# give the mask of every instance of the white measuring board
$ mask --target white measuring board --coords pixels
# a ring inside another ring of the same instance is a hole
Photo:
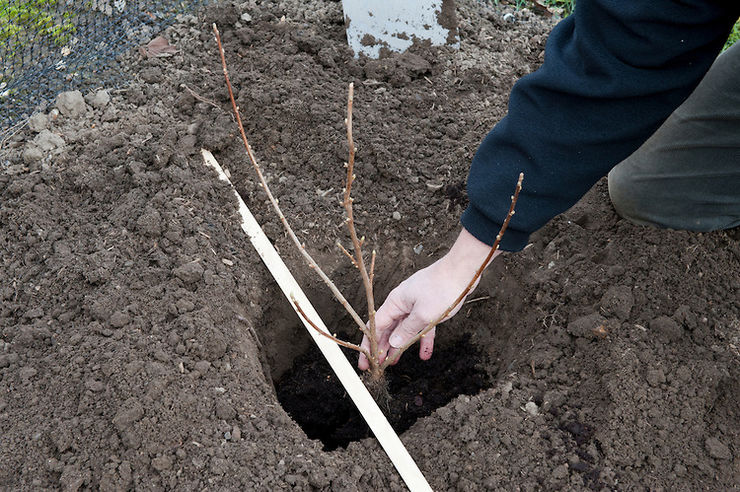
[[[412,492],[432,490],[425,478],[382,412],[356,373],[353,367],[336,344],[318,333],[295,311],[328,362],[404,481]],[[291,298],[295,299],[308,317],[322,330],[329,333],[327,328],[248,208],[219,164],[208,150],[201,149],[205,165],[216,170],[220,179],[228,183],[237,199],[242,220],[241,226],[293,308],[296,310]]]

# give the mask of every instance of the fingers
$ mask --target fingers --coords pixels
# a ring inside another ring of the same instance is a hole
[[[360,353],[358,363],[358,368],[363,371],[370,369],[369,368],[369,362],[367,358],[364,353]],[[362,342],[360,346],[368,351],[370,348],[369,341],[367,336],[363,336]]]
[[[394,328],[396,327],[397,323],[393,322],[389,327],[382,332],[378,331],[379,338],[378,339],[379,359],[379,363],[383,363],[389,354],[389,350],[391,349],[389,342],[389,338]],[[358,360],[358,368],[363,371],[369,369],[369,362],[365,354],[361,353]],[[370,342],[367,336],[363,336],[362,342],[360,346],[370,352]]]
[[[401,321],[393,332],[389,339],[390,345],[395,348],[400,348],[425,327],[427,323],[417,313],[411,312],[406,318]]]
[[[388,357],[390,349],[389,338],[399,322],[407,316],[412,307],[407,305],[404,299],[402,285],[391,291],[383,304],[376,312],[375,319],[379,353],[379,363],[381,363]],[[365,370],[369,369],[369,362],[364,354],[360,354],[358,361],[358,369]],[[364,336],[361,346],[370,351],[370,346],[368,338]]]
[[[420,359],[425,360],[429,360],[432,356],[435,334],[436,328],[433,328],[420,339],[420,348],[419,355]]]
[[[389,329],[403,318],[407,316],[414,305],[409,306],[404,300],[399,286],[390,293],[381,307],[376,311],[375,322],[378,333],[382,333]]]

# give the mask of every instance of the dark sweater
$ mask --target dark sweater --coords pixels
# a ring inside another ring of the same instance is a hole
[[[518,81],[511,93],[508,113],[484,139],[473,160],[468,180],[470,204],[461,219],[463,226],[481,241],[492,244],[506,215],[519,172],[525,172],[523,188],[511,223],[501,242],[501,250],[517,251],[526,246],[530,234],[573,205],[609,170],[637,149],[688,96],[712,64],[740,13],[740,1],[664,0],[578,0],[575,12],[554,28],[546,45],[544,64],[540,69]]]

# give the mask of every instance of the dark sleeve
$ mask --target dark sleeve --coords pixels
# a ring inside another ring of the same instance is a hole
[[[506,215],[519,172],[525,172],[523,187],[514,216],[501,244],[502,250],[519,251],[527,244],[530,234],[577,202],[597,180],[637,149],[688,96],[704,75],[721,49],[740,12],[740,2],[685,0],[578,0],[575,12],[555,27],[546,44],[544,63],[540,69],[518,81],[511,93],[508,113],[484,139],[473,160],[467,187],[470,204],[461,219],[463,226],[480,240],[491,245]]]

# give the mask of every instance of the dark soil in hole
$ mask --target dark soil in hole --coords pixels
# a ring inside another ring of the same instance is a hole
[[[473,395],[488,386],[488,377],[483,367],[483,357],[475,346],[471,344],[469,336],[464,336],[450,346],[437,351],[428,362],[408,354],[386,372],[391,400],[388,408],[382,408],[394,429],[400,434],[412,426],[417,419],[427,416],[459,395]],[[367,425],[318,349],[312,346],[310,350],[297,358],[293,366],[276,384],[278,398],[284,408],[301,427],[310,439],[320,439],[327,451],[346,446],[351,442],[368,437],[371,433]]]

